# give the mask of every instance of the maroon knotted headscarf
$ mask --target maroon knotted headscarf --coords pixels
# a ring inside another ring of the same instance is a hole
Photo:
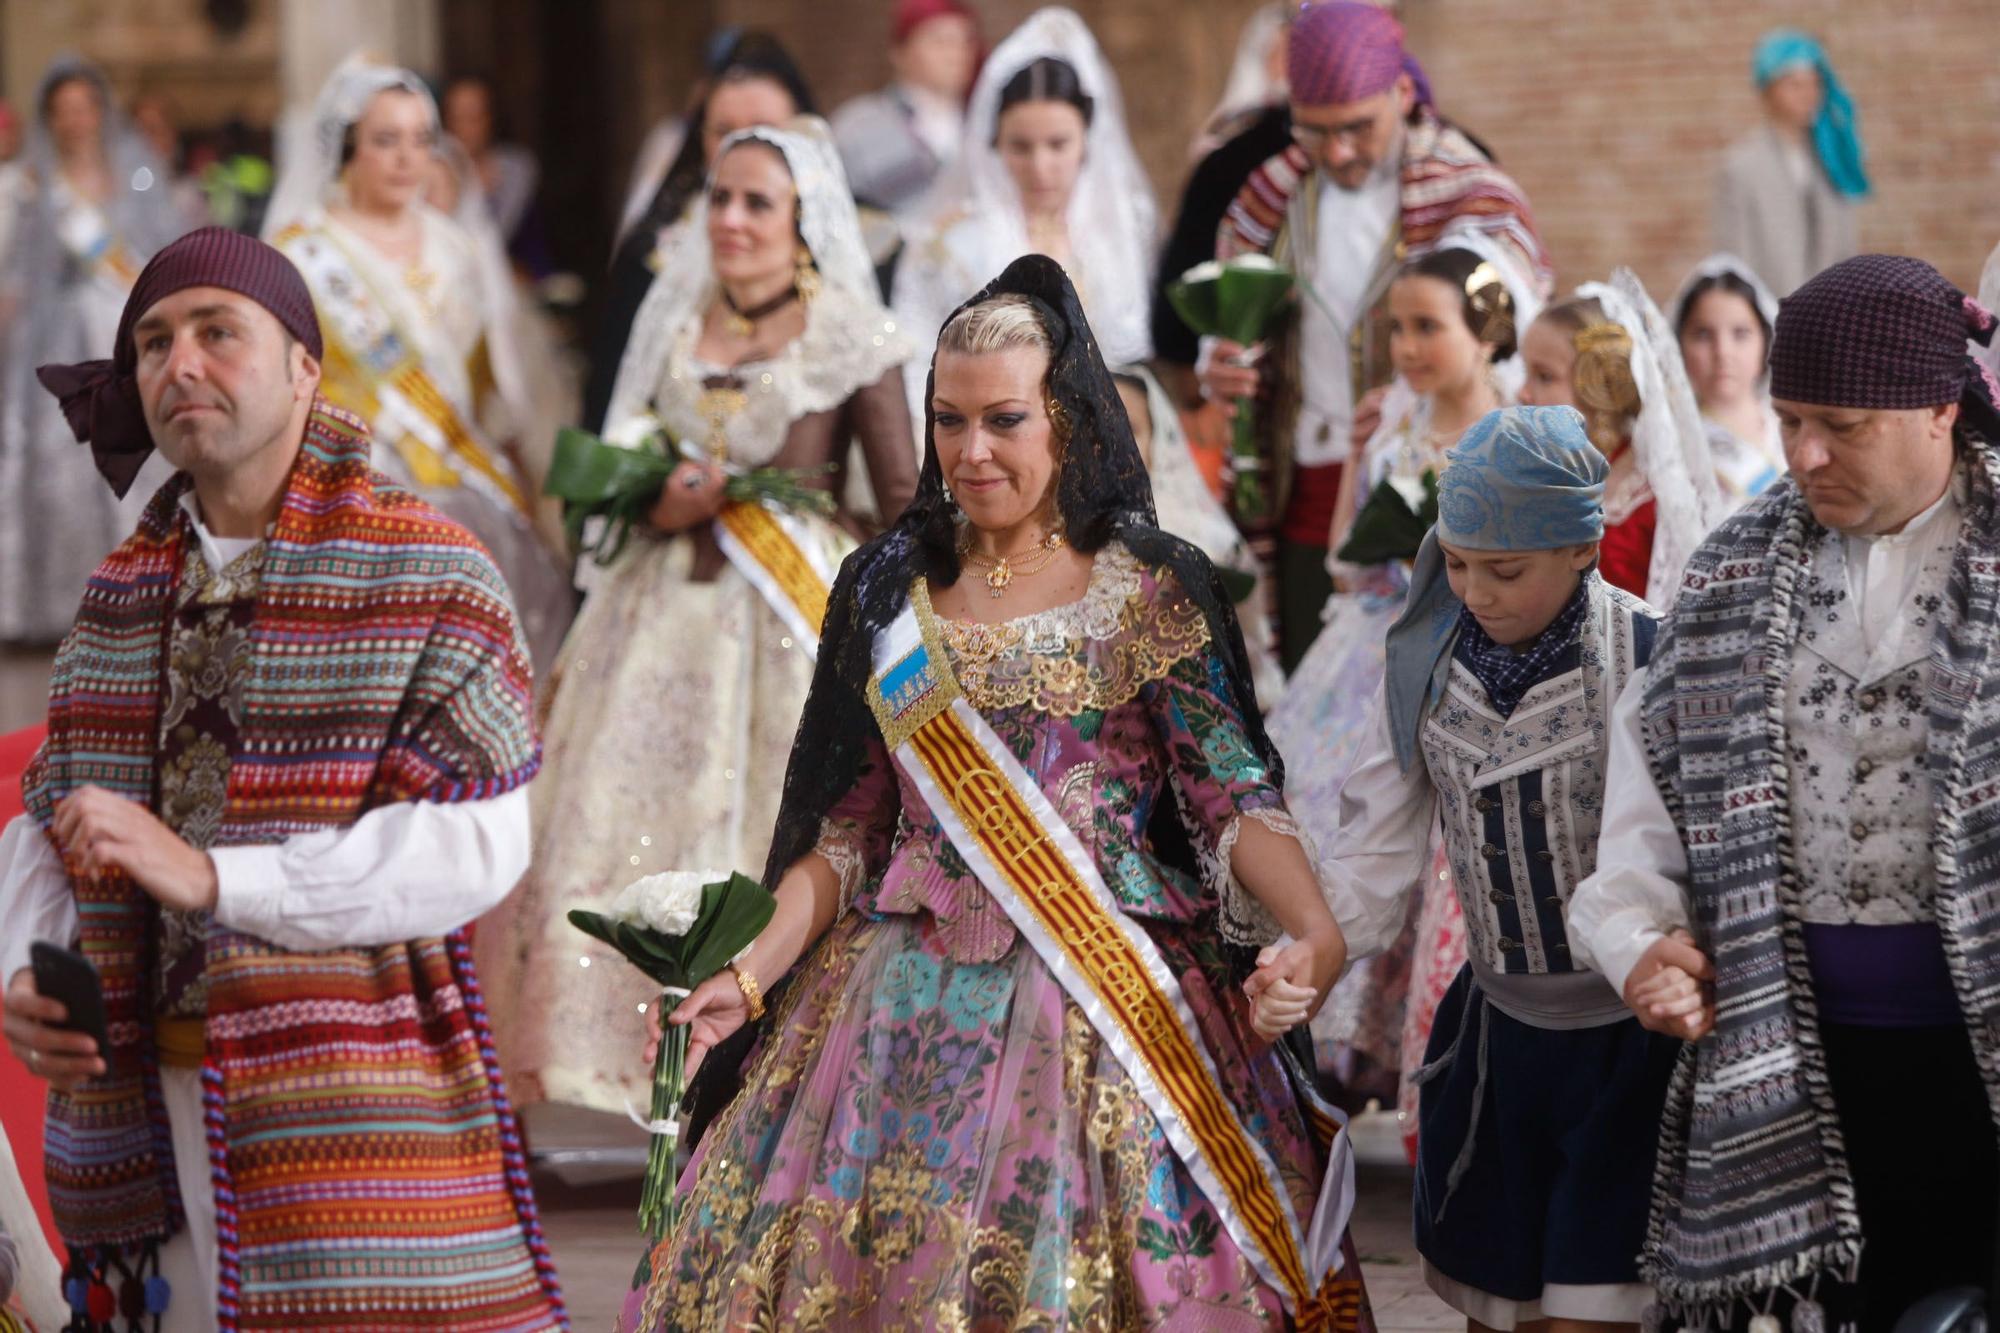
[[[1958,401],[1963,422],[2000,444],[2000,386],[1968,350],[1968,340],[1986,345],[1995,333],[1996,317],[1958,289],[1929,264],[1914,257],[1860,255],[1827,268],[1781,302],[1770,359],[1770,393],[1773,398],[1820,406],[1872,409],[1917,409]]]
[[[1288,39],[1287,69],[1291,101],[1309,107],[1357,102],[1388,90],[1403,72],[1411,75],[1418,105],[1431,105],[1432,92],[1422,68],[1405,49],[1403,27],[1384,7],[1362,0],[1329,0],[1305,5],[1294,20]]]
[[[111,359],[70,364],[38,367],[37,378],[57,398],[76,440],[90,445],[96,467],[120,497],[125,495],[154,447],[136,383],[137,350],[132,329],[157,302],[188,287],[217,287],[245,296],[263,306],[317,360],[324,352],[316,311],[302,275],[283,253],[255,238],[225,228],[209,226],[179,238],[156,254],[139,275],[122,313]]]

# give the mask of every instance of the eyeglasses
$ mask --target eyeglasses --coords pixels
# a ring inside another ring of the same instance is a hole
[[[1318,155],[1331,142],[1337,142],[1350,151],[1359,148],[1375,125],[1375,117],[1369,117],[1330,127],[1308,125],[1294,122],[1291,128],[1291,136],[1295,144],[1310,155]]]

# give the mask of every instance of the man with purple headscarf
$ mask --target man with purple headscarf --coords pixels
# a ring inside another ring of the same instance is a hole
[[[1991,341],[1995,319],[1921,260],[1868,254],[1828,267],[1781,304],[1769,369],[1790,475],[1717,529],[1690,561],[1646,678],[1626,690],[1614,712],[1598,871],[1572,897],[1568,927],[1575,958],[1605,974],[1646,1026],[1687,1039],[1668,1101],[1643,1270],[1662,1296],[1661,1326],[1821,1329],[1887,1329],[1917,1301],[1953,1286],[1985,1288],[1993,1275],[2000,1168],[2000,492],[2000,422],[1994,382],[1967,349]]]
[[[1276,544],[1282,656],[1289,670],[1309,648],[1331,585],[1325,559],[1335,503],[1355,427],[1357,397],[1388,378],[1387,343],[1371,319],[1399,262],[1469,228],[1489,233],[1546,290],[1552,277],[1524,194],[1473,139],[1438,115],[1424,73],[1404,47],[1403,29],[1383,7],[1358,0],[1306,4],[1291,26],[1287,59],[1292,143],[1251,174],[1225,217],[1217,238],[1217,257],[1266,252],[1295,273],[1303,289],[1294,320],[1251,365],[1241,349],[1218,342],[1206,347],[1200,371],[1206,392],[1220,399],[1262,393],[1270,405],[1257,417],[1280,514],[1276,530],[1249,534]]]

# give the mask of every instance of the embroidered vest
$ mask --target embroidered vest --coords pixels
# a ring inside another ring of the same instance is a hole
[[[1803,1282],[1857,1261],[1862,1239],[1853,1186],[1826,1071],[1804,931],[1811,831],[1794,825],[1801,744],[1791,734],[1793,665],[1807,627],[1815,552],[1824,535],[1792,481],[1785,480],[1714,530],[1690,563],[1645,686],[1643,725],[1649,763],[1687,851],[1689,906],[1697,941],[1716,965],[1717,1025],[1710,1037],[1684,1049],[1668,1097],[1642,1272],[1674,1310],[1693,1314]],[[1985,439],[1960,431],[1965,510],[1929,631],[1923,691],[1923,765],[1931,777],[1930,799],[1920,805],[1930,831],[1921,855],[1934,879],[1935,918],[1997,1125],[2000,1119],[2000,803],[1992,775],[2000,771],[2000,671],[1994,670],[2000,619],[2000,459]]]
[[[244,690],[251,668],[250,633],[265,552],[262,542],[241,554],[219,573],[212,572],[197,542],[188,540],[166,655],[156,768],[156,812],[169,829],[200,851],[214,846],[225,816],[229,775],[240,742]],[[211,913],[167,909],[160,912],[160,936],[153,969],[156,1012],[162,1017],[199,1018],[206,1014],[206,939]]]
[[[1552,674],[1528,690],[1509,717],[1501,717],[1470,670],[1454,660],[1444,698],[1425,721],[1420,742],[1430,777],[1438,792],[1441,829],[1466,926],[1468,958],[1481,975],[1574,973],[1564,925],[1567,901],[1580,881],[1594,871],[1602,816],[1609,713],[1624,685],[1650,658],[1658,617],[1650,606],[1597,578],[1576,642],[1558,661]]]
[[[1930,849],[1936,792],[1925,755],[1929,726],[1927,707],[1935,619],[1950,568],[1951,550],[1939,548],[1925,563],[1908,603],[1881,642],[1869,642],[1846,590],[1844,541],[1830,533],[1816,545],[1803,585],[1808,613],[1795,651],[1787,700],[1788,747],[1794,776],[1789,792],[1806,921],[1818,924],[1902,924],[1933,921],[1936,872]]]

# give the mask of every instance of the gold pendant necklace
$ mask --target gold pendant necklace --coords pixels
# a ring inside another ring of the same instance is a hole
[[[732,418],[742,411],[748,403],[748,395],[738,378],[732,375],[711,376],[703,381],[703,390],[697,401],[697,411],[706,419],[709,429],[706,447],[713,460],[720,462],[728,456],[727,427]]]
[[[1062,532],[1057,530],[1051,532],[1027,551],[1010,556],[989,557],[972,550],[969,534],[961,546],[961,557],[973,566],[987,571],[983,576],[991,598],[999,599],[1017,577],[1030,577],[1043,571],[1051,564],[1065,544]]]

